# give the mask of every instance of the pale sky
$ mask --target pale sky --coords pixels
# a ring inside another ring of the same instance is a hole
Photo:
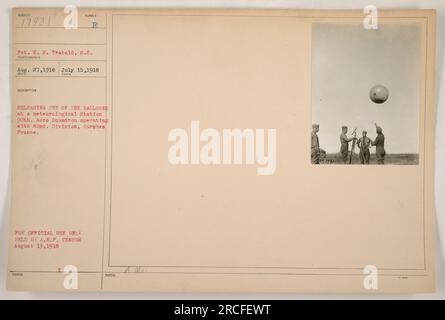
[[[419,138],[420,78],[420,42],[421,30],[419,24],[380,24],[378,30],[365,30],[361,24],[354,25],[324,24],[313,24],[312,63],[312,121],[320,125],[319,139],[321,148],[330,153],[338,152],[340,148],[339,139],[342,125],[348,125],[350,134],[356,126],[358,135],[361,138],[361,132],[366,129],[370,138],[375,139],[375,122],[382,127],[385,135],[385,146],[387,153],[418,153]],[[376,104],[369,99],[370,88],[378,84],[386,86],[389,91],[389,98],[384,104]]]

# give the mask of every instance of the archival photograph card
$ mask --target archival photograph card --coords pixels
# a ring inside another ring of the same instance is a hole
[[[9,290],[34,291],[267,292],[336,292],[389,293],[430,292],[435,291],[433,173],[434,146],[435,10],[383,10],[367,15],[361,11],[279,10],[98,9],[69,7],[65,8],[17,8],[12,11],[12,122],[11,221],[7,278]]]

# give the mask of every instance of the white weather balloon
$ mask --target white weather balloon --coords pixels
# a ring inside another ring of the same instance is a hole
[[[389,95],[389,92],[387,88],[385,86],[381,85],[376,85],[372,87],[369,94],[371,100],[376,103],[379,104],[381,104],[388,100]]]

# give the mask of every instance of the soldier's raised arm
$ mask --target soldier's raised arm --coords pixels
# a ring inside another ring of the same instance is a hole
[[[380,137],[378,134],[374,141],[371,140],[371,142],[372,146],[376,146],[378,143],[380,139]]]

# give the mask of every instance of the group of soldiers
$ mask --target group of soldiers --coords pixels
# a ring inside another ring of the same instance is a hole
[[[349,156],[349,143],[351,142],[358,147],[360,152],[359,155],[361,164],[369,164],[370,160],[370,148],[375,145],[376,149],[376,156],[377,164],[382,165],[384,164],[385,156],[386,154],[384,146],[385,138],[381,127],[376,125],[376,131],[377,135],[374,141],[367,136],[367,131],[363,130],[361,138],[357,138],[355,129],[351,137],[347,137],[348,130],[347,126],[341,126],[340,143],[340,152],[341,158],[344,164],[351,163],[353,150],[351,150],[351,156]],[[320,146],[318,135],[319,129],[320,129],[318,124],[312,124],[311,145],[311,164],[319,164],[320,162],[323,151]]]

